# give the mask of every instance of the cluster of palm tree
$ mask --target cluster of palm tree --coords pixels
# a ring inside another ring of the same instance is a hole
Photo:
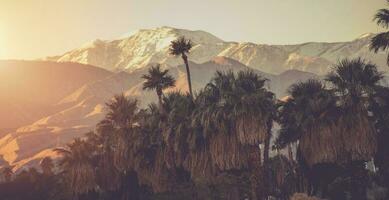
[[[231,72],[217,72],[210,82],[192,98],[190,94],[175,92],[164,93],[164,90],[174,86],[175,80],[158,65],[150,68],[149,73],[144,76],[144,90],[155,90],[158,97],[158,104],[150,104],[147,108],[139,109],[137,101],[123,95],[117,95],[107,104],[108,112],[105,118],[98,124],[95,132],[90,132],[85,139],[77,139],[66,148],[58,151],[63,152],[62,167],[73,198],[83,198],[99,196],[108,198],[139,199],[166,194],[172,199],[174,195],[185,193],[185,197],[181,196],[177,199],[203,199],[202,195],[209,197],[232,199],[248,198],[253,199],[265,199],[271,196],[281,199],[287,199],[296,192],[302,192],[323,197],[345,198],[338,189],[354,188],[349,191],[353,199],[365,196],[369,183],[369,173],[364,164],[375,161],[379,173],[387,174],[387,156],[385,142],[380,142],[380,138],[387,138],[388,100],[389,89],[380,85],[382,74],[377,71],[377,67],[360,59],[341,61],[326,77],[324,81],[310,80],[292,85],[289,91],[289,98],[284,101],[277,101],[272,93],[265,88],[266,79],[251,71]],[[275,150],[289,149],[289,156],[279,153],[270,157],[273,122],[279,123],[281,128],[273,146]],[[204,187],[214,188],[205,192]],[[376,181],[381,184],[386,181]]]
[[[217,72],[212,80],[194,96],[191,86],[190,74],[187,55],[193,45],[189,39],[181,38],[171,43],[170,54],[182,56],[186,67],[189,91],[188,95],[177,92],[164,93],[164,90],[175,86],[175,80],[160,65],[152,66],[144,77],[143,90],[155,90],[158,97],[158,104],[150,104],[146,109],[140,109],[136,100],[120,95],[116,96],[107,105],[109,111],[105,119],[99,123],[95,132],[90,133],[86,139],[75,141],[62,151],[64,155],[63,164],[74,198],[90,193],[106,195],[116,195],[124,199],[132,199],[141,198],[141,191],[148,191],[156,194],[178,192],[186,185],[186,192],[195,199],[200,197],[201,186],[212,186],[215,190],[225,188],[227,183],[233,184],[222,194],[231,198],[239,198],[264,199],[270,196],[286,199],[297,191],[324,197],[334,197],[334,186],[353,187],[357,192],[352,193],[353,199],[366,193],[366,187],[361,186],[368,175],[365,164],[373,161],[379,172],[387,176],[387,150],[384,140],[388,138],[387,116],[389,89],[380,85],[382,74],[378,72],[376,66],[361,59],[343,60],[326,76],[324,81],[310,80],[292,85],[289,90],[289,97],[284,101],[277,101],[272,93],[265,88],[266,80],[251,71],[243,71],[236,74],[229,72]],[[280,153],[273,157],[269,156],[273,125],[276,121],[281,128],[272,148],[276,150],[289,149],[288,157]],[[373,39],[372,46],[377,47],[377,43]]]
[[[327,185],[334,181],[337,176],[336,172],[343,174],[342,169],[352,173],[360,174],[365,172],[365,163],[373,160],[377,154],[379,131],[386,132],[376,124],[380,114],[387,115],[378,110],[373,111],[372,107],[380,103],[376,96],[386,95],[381,90],[388,90],[378,84],[383,75],[377,71],[377,67],[360,59],[342,61],[334,67],[333,71],[326,76],[325,83],[317,80],[312,80],[292,85],[289,91],[290,98],[280,104],[279,122],[281,126],[280,134],[276,142],[277,148],[282,148],[292,144],[297,144],[298,163],[306,169],[303,170],[310,183],[310,188],[305,189],[310,193],[319,193],[325,196],[328,191]],[[334,170],[333,177],[324,177],[319,174],[324,174],[326,170]]]
[[[115,96],[107,105],[109,114],[98,124],[95,132],[88,134],[87,139],[78,139],[63,149],[58,149],[64,156],[61,163],[69,183],[74,198],[84,195],[99,193],[103,195],[118,192],[122,199],[133,199],[139,197],[139,189],[134,189],[145,185],[151,188],[153,192],[158,193],[176,191],[177,185],[188,184],[195,188],[198,183],[213,185],[220,181],[221,174],[233,172],[239,177],[248,173],[253,174],[250,178],[252,187],[251,194],[244,195],[260,195],[258,190],[262,173],[262,163],[268,162],[269,158],[270,138],[275,109],[275,99],[273,94],[264,88],[266,80],[251,71],[241,72],[237,74],[230,72],[218,72],[208,85],[195,98],[178,92],[173,92],[163,95],[163,89],[174,85],[174,80],[164,71],[159,66],[151,67],[145,78],[144,89],[154,89],[159,97],[159,105],[151,104],[147,109],[139,109],[137,101],[122,95]],[[262,162],[260,144],[264,144],[264,158]]]

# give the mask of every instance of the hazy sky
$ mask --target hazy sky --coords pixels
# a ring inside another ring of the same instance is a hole
[[[205,30],[225,40],[234,41],[246,41],[271,44],[287,44],[314,41],[346,41],[355,38],[364,33],[381,31],[371,20],[377,9],[385,7],[385,0],[189,0],[47,0],[0,0],[0,59],[10,58],[27,59],[42,57],[49,55],[57,55],[97,38],[106,39],[112,39],[128,32],[143,28],[150,28],[162,26],[170,26],[195,30]]]

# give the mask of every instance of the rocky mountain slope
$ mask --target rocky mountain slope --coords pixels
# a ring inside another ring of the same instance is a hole
[[[99,80],[111,74],[111,72],[88,65],[73,63],[63,63],[36,61],[0,61],[0,134],[10,128],[18,128],[19,126],[31,123],[43,117],[58,111],[64,108],[55,105],[57,102],[77,89],[87,83]]]
[[[90,64],[104,68],[113,71],[119,71],[123,70],[130,71],[146,66],[151,63],[165,63],[173,66],[177,65],[181,62],[180,58],[176,58],[168,54],[168,50],[170,42],[179,37],[184,36],[192,40],[194,44],[192,51],[189,57],[190,60],[196,63],[203,63],[217,56],[222,56],[234,59],[249,67],[268,73],[278,74],[291,69],[315,73],[321,75],[325,74],[335,62],[343,58],[363,57],[379,65],[381,70],[387,70],[386,63],[386,54],[383,52],[376,54],[369,50],[369,44],[371,39],[374,34],[367,34],[348,42],[328,43],[319,43],[315,42],[293,45],[272,45],[248,43],[228,42],[224,41],[209,33],[202,31],[195,31],[179,29],[168,27],[160,27],[160,28],[140,30],[122,38],[110,41],[97,40],[59,56],[50,57],[46,59],[63,62],[68,61]]]

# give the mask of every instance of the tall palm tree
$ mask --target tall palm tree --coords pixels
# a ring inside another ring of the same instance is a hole
[[[174,92],[162,97],[164,113],[159,112],[160,108],[155,104],[151,104],[147,109],[140,110],[137,115],[139,128],[131,128],[131,132],[127,132],[129,138],[125,140],[128,148],[127,155],[121,156],[130,163],[129,167],[138,174],[138,181],[149,186],[157,193],[165,192],[175,190],[181,178],[187,180],[188,176],[179,176],[176,168],[182,168],[186,148],[182,148],[190,123],[190,118],[193,107],[193,102],[189,95],[184,95],[177,92]],[[106,124],[111,127],[109,120],[103,124]]]
[[[389,87],[381,87],[377,89],[377,93],[374,96],[375,103],[372,106],[372,111],[375,118],[376,118],[375,125],[377,129],[378,139],[378,150],[375,156],[374,161],[375,166],[378,167],[379,173],[382,178],[383,176],[384,185],[389,186],[389,147],[386,142],[389,141],[389,114],[388,116],[389,110]]]
[[[117,95],[109,102],[106,105],[108,109],[108,112],[104,120],[105,126],[112,127],[112,133],[115,139],[114,150],[114,164],[120,171],[125,173],[126,171],[131,169],[133,164],[131,158],[132,154],[129,152],[132,150],[133,138],[138,130],[140,117],[139,114],[138,101],[127,97],[123,94]]]
[[[138,184],[138,179],[136,171],[137,159],[137,150],[141,143],[143,136],[139,133],[141,116],[138,106],[138,101],[121,94],[122,95],[117,95],[110,101],[106,105],[108,109],[107,115],[105,117],[99,124],[97,132],[103,138],[102,149],[103,153],[101,156],[102,159],[100,165],[102,171],[109,171],[103,173],[111,174],[112,178],[113,186],[111,189],[119,189],[122,199],[125,200],[131,198],[131,196],[136,199],[138,192],[135,188]],[[106,188],[110,188],[107,184],[108,179],[102,179],[101,182]]]
[[[383,32],[378,34],[374,37],[372,38],[370,48],[372,50],[376,53],[381,50],[384,51],[388,49],[389,45],[389,31],[385,32]],[[378,25],[384,28],[389,28],[389,9],[380,9],[376,14],[374,18],[374,19]],[[387,61],[388,66],[389,64],[389,56],[388,54]],[[385,0],[388,2],[389,4],[389,0]]]
[[[44,174],[47,175],[52,175],[53,173],[54,164],[52,159],[49,157],[45,157],[45,158],[41,160],[40,165]]]
[[[336,106],[336,99],[332,91],[326,89],[324,85],[318,80],[311,79],[304,82],[293,84],[288,91],[290,98],[285,102],[280,103],[278,122],[281,126],[278,138],[275,143],[278,148],[284,148],[291,144],[297,144],[297,155],[300,167],[304,167],[304,177],[309,178],[309,184],[305,186],[306,192],[315,192],[317,188],[312,184],[314,179],[306,175],[316,165],[322,163],[334,163],[342,156],[338,155],[343,152],[343,145],[340,141],[341,137],[336,130],[337,126],[337,117],[339,113]],[[305,185],[302,178],[300,184]]]
[[[187,78],[189,91],[190,95],[192,98],[193,100],[193,93],[192,88],[190,71],[187,54],[189,54],[191,49],[193,45],[191,41],[191,40],[185,38],[185,37],[181,37],[171,42],[170,48],[169,50],[171,55],[177,56],[181,56],[181,57],[183,60],[186,68],[187,74]]]
[[[68,144],[66,148],[58,148],[55,150],[63,156],[60,162],[60,165],[64,171],[68,180],[69,187],[72,193],[73,198],[78,198],[78,196],[92,192],[96,191],[95,168],[96,165],[94,155],[94,147],[85,141],[81,139],[75,139],[72,143]]]
[[[197,107],[194,113],[194,126],[197,127],[190,137],[192,145],[188,145],[194,149],[198,149],[192,157],[198,159],[194,162],[192,162],[194,170],[199,170],[215,167],[217,167],[209,172],[235,170],[252,169],[253,175],[252,188],[253,198],[260,198],[264,195],[256,195],[258,188],[259,174],[261,163],[259,144],[265,142],[264,156],[267,164],[269,143],[271,135],[271,130],[274,110],[274,95],[265,89],[265,82],[267,81],[251,71],[242,71],[235,75],[232,71],[224,73],[218,71],[215,76],[203,91],[202,90],[196,100]]]
[[[143,84],[143,90],[155,90],[157,94],[160,108],[162,108],[162,102],[163,90],[175,86],[175,80],[172,76],[168,75],[168,70],[161,70],[161,66],[159,65],[160,64],[153,66],[148,70],[148,74],[143,75],[142,78],[146,80]]]
[[[349,131],[342,131],[343,138],[347,138],[347,141],[344,141],[344,149],[351,154],[351,161],[357,161],[359,160],[366,161],[370,160],[377,150],[377,134],[369,112],[369,107],[374,104],[372,97],[377,93],[377,88],[380,88],[379,83],[383,77],[375,65],[358,58],[353,60],[344,60],[334,67],[333,71],[327,75],[326,80],[331,84],[334,91],[339,100],[338,103],[343,114],[341,116],[339,120],[346,124],[352,124],[354,127],[347,127]]]

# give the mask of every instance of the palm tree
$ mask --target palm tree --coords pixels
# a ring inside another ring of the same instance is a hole
[[[143,75],[142,78],[146,80],[143,84],[143,90],[155,90],[157,94],[160,108],[162,108],[162,102],[163,90],[175,86],[175,80],[172,76],[168,75],[168,70],[161,70],[161,68],[159,64],[155,66],[153,66],[148,70],[148,74]]]
[[[53,173],[54,164],[52,159],[49,157],[45,157],[45,158],[41,160],[40,165],[44,174],[47,175],[52,175]]]
[[[130,195],[135,199],[139,192],[134,188],[138,185],[138,179],[136,171],[138,149],[141,144],[142,138],[143,137],[140,133],[140,121],[141,117],[137,100],[127,97],[123,94],[116,96],[106,104],[108,111],[104,119],[99,123],[97,132],[102,138],[101,152],[103,152],[100,156],[100,170],[112,176],[107,179],[101,178],[100,182],[105,188],[112,189],[119,189],[122,199],[129,199]],[[109,178],[113,183],[110,188]]]
[[[187,176],[179,176],[176,168],[182,168],[184,158],[186,150],[181,145],[186,141],[180,141],[180,139],[185,139],[185,135],[188,130],[187,128],[190,124],[190,118],[193,107],[193,102],[189,95],[184,95],[177,92],[174,92],[162,97],[162,107],[165,112],[161,113],[159,107],[155,104],[150,104],[148,108],[135,113],[138,126],[134,127],[127,127],[126,133],[119,136],[128,149],[120,151],[128,153],[117,155],[128,165],[117,165],[120,172],[127,171],[127,174],[136,172],[139,183],[145,184],[151,187],[155,193],[165,192],[175,190],[177,186],[182,179],[187,180]],[[111,120],[105,119],[100,124],[97,133],[106,130],[116,135],[119,130],[124,128],[117,127],[113,129]],[[119,143],[115,138],[114,152],[119,151]]]
[[[197,106],[193,117],[195,130],[190,136],[190,148],[197,149],[192,157],[196,159],[191,165],[190,169],[203,171],[210,168],[209,173],[215,172],[219,170],[224,171],[233,170],[252,169],[253,175],[252,188],[253,198],[259,198],[264,195],[256,195],[258,189],[259,173],[261,166],[259,143],[265,143],[264,157],[267,164],[269,151],[268,151],[274,110],[274,95],[264,88],[266,80],[251,71],[241,71],[236,75],[231,71],[224,73],[219,71],[203,91],[201,91],[195,102]],[[212,174],[206,174],[206,176],[212,176]]]
[[[340,116],[340,123],[348,124],[352,124],[352,127],[346,127],[348,131],[342,131],[343,138],[347,138],[347,141],[344,141],[344,145],[345,151],[351,153],[351,161],[370,161],[377,151],[377,133],[369,113],[369,107],[374,103],[372,98],[376,93],[378,88],[380,88],[379,83],[382,78],[383,78],[382,73],[378,72],[377,68],[374,64],[368,63],[359,58],[352,60],[344,60],[334,67],[334,71],[327,75],[326,79],[332,86],[335,93],[339,100],[338,103],[343,114]]]
[[[279,148],[283,148],[290,144],[295,143],[310,134],[314,126],[321,127],[321,126],[326,127],[326,125],[332,123],[332,115],[336,117],[336,100],[333,94],[328,90],[325,87],[319,80],[311,79],[304,82],[296,83],[291,86],[288,91],[290,98],[286,101],[280,103],[279,113],[279,117],[278,121],[281,126],[280,132],[275,144]],[[316,129],[315,132],[318,132],[319,128]],[[307,145],[311,144],[309,141]]]
[[[375,166],[378,167],[378,172],[381,177],[383,177],[383,183],[385,186],[389,186],[389,147],[386,142],[389,141],[389,114],[388,116],[389,110],[389,88],[385,87],[381,87],[377,89],[377,93],[374,96],[375,103],[372,105],[372,109],[373,114],[376,119],[375,124],[377,130],[378,138],[378,150],[375,156],[374,161]]]
[[[188,60],[187,53],[188,55],[193,45],[192,42],[184,37],[181,37],[176,40],[171,42],[170,48],[169,50],[171,55],[177,56],[181,56],[185,64],[186,69],[187,73],[187,78],[190,96],[191,96],[193,100],[193,94],[191,82],[191,78]]]
[[[55,150],[63,156],[60,162],[60,165],[64,171],[68,180],[69,187],[72,193],[73,198],[78,198],[79,195],[86,194],[90,192],[94,192],[96,188],[95,172],[94,153],[93,146],[81,139],[75,139],[72,143],[68,144],[66,148],[58,148]]]
[[[109,102],[106,105],[108,109],[108,113],[103,121],[105,127],[109,127],[112,128],[111,132],[114,136],[114,163],[116,168],[121,172],[125,173],[132,168],[133,164],[131,156],[135,154],[129,153],[132,149],[133,142],[132,141],[137,134],[135,133],[138,131],[140,118],[139,114],[138,101],[127,97],[123,94],[117,95]]]
[[[376,53],[381,50],[384,51],[388,49],[389,45],[389,32],[383,32],[381,33],[380,33],[374,37],[373,37],[371,42],[370,49],[375,51],[374,52]],[[389,26],[389,9],[380,9],[376,14],[374,18],[374,19],[378,25],[382,27],[387,29]],[[388,54],[387,60],[388,66],[389,64],[389,56]],[[389,0],[386,1],[389,3]]]
[[[284,148],[291,144],[298,144],[297,149],[297,155],[300,166],[304,171],[303,175],[309,179],[310,184],[305,187],[307,193],[310,188],[314,190],[309,192],[314,193],[318,189],[312,184],[314,179],[307,175],[308,172],[313,174],[313,167],[318,164],[325,163],[335,163],[340,158],[339,154],[343,152],[338,132],[336,131],[337,125],[337,117],[339,114],[336,105],[336,99],[332,91],[326,89],[324,85],[318,80],[311,79],[304,82],[293,84],[288,91],[290,98],[285,102],[280,103],[278,123],[282,126],[275,144],[279,148]],[[305,185],[302,178],[299,185]]]

